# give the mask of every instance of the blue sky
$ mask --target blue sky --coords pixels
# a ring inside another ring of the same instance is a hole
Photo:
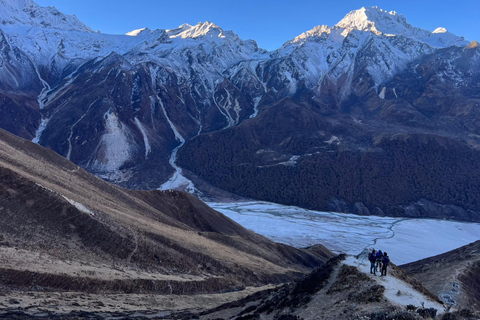
[[[318,25],[326,25],[333,26],[349,12],[363,7],[376,6],[389,11],[393,10],[405,16],[410,24],[432,31],[438,27],[443,27],[453,33],[464,37],[468,40],[480,40],[480,0],[373,0],[265,0],[203,0],[199,1],[187,0],[41,0],[33,0],[41,6],[54,6],[65,14],[74,14],[92,29],[111,34],[123,34],[129,31],[145,27],[152,29],[172,29],[184,23],[194,24],[208,20],[218,25],[225,30],[232,30],[242,38],[256,40],[260,47],[270,50],[277,49],[285,42]]]

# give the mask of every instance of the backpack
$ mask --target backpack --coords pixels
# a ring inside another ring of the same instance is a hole
[[[368,255],[368,260],[373,263],[373,261],[374,263],[376,259],[375,254],[371,253]]]
[[[390,261],[389,257],[387,256],[384,257],[382,262],[384,266],[388,266]]]

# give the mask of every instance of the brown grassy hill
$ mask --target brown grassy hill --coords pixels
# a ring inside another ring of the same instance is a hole
[[[104,182],[50,150],[0,130],[0,274],[0,287],[12,289],[51,291],[75,291],[95,293],[151,293],[182,294],[211,293],[290,280],[321,265],[334,254],[320,246],[305,251],[272,242],[246,229],[212,209],[190,194],[174,191],[130,191]]]
[[[452,309],[470,309],[480,313],[480,240],[470,244],[443,254],[400,266],[404,270],[409,274],[417,279],[431,291],[439,296],[446,304],[450,305]]]

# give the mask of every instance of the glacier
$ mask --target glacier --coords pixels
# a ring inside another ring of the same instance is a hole
[[[395,218],[372,216],[361,216],[350,214],[314,211],[297,207],[257,201],[233,202],[229,203],[209,202],[207,204],[243,226],[276,242],[284,243],[299,248],[321,244],[336,253],[346,253],[352,255],[360,254],[363,250],[373,248],[388,252],[393,263],[400,265],[416,261],[455,249],[480,239],[480,223],[471,223],[430,219]]]

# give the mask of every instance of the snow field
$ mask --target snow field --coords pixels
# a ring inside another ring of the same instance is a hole
[[[452,250],[480,239],[480,224],[430,219],[411,219],[368,216],[359,216],[351,214],[333,213],[314,211],[291,206],[286,206],[272,203],[251,201],[253,202],[223,203],[208,203],[208,205],[245,227],[274,241],[284,243],[298,248],[321,244],[336,253],[345,253],[351,255],[357,255],[365,249],[373,248],[388,252],[391,260],[394,264],[399,265],[416,261]]]

